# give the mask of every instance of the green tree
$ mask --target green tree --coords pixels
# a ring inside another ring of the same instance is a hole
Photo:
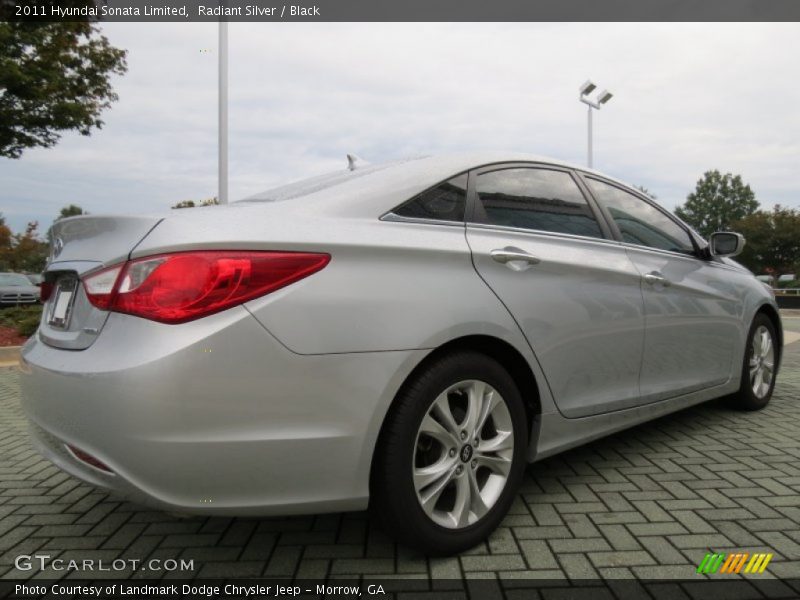
[[[219,205],[219,200],[215,197],[204,199],[196,203],[194,200],[184,200],[177,203],[170,208],[175,209],[209,206]]]
[[[59,215],[56,219],[56,221],[69,217],[82,215],[89,214],[79,206],[71,204],[62,208]]]
[[[55,219],[53,224],[65,218],[87,214],[89,213],[85,211],[78,205],[71,204],[64,207],[60,210],[59,216]],[[52,225],[47,231],[46,237],[49,245],[52,242]]]
[[[10,228],[6,224],[4,215],[0,212],[0,251],[5,248],[10,248],[11,244],[11,238],[12,234]]]
[[[713,232],[730,230],[732,223],[755,213],[760,206],[750,186],[743,183],[741,176],[728,173],[723,175],[717,170],[707,171],[697,183],[695,191],[689,194],[685,204],[676,208],[675,213],[704,237],[708,237]]]
[[[11,269],[8,265],[9,261],[9,257],[12,251],[12,233],[9,227],[5,223],[5,218],[0,212],[0,271],[5,271]]]
[[[746,244],[742,253],[737,259],[756,274],[769,274],[776,277],[782,274],[796,272],[800,265],[800,211],[776,205],[772,211],[758,211],[732,224],[733,228],[745,236]]]
[[[191,208],[196,206],[195,202],[192,200],[184,200],[177,203],[170,208],[174,209]]]
[[[7,270],[21,272],[41,272],[44,268],[48,255],[48,244],[39,238],[38,229],[38,223],[34,221],[28,224],[24,233],[19,233],[11,235],[10,243],[4,247],[0,246],[0,270]]]
[[[125,58],[126,51],[111,46],[107,38],[101,35],[97,26],[87,21],[50,23],[0,22],[0,157],[19,158],[25,149],[36,147],[51,147],[57,143],[63,131],[74,130],[89,136],[93,129],[102,127],[101,113],[117,100],[110,81],[112,75],[122,75],[127,69]]]
[[[656,194],[653,193],[649,191],[649,189],[644,186],[639,185],[634,187],[647,196],[654,200],[658,199],[657,198]]]

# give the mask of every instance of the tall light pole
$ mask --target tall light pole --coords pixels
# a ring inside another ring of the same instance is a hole
[[[579,88],[579,100],[588,106],[588,117],[587,126],[588,130],[587,141],[587,163],[589,168],[593,168],[593,134],[592,111],[594,109],[598,110],[614,96],[608,90],[604,90],[597,95],[595,100],[591,100],[590,96],[597,86],[592,82],[588,80]]]
[[[219,32],[218,93],[218,203],[223,204],[228,204],[228,24],[221,15],[219,25]]]

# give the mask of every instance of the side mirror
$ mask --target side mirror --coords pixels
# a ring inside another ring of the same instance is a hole
[[[739,255],[745,247],[745,238],[740,234],[732,232],[716,232],[711,234],[709,242],[709,248],[712,255],[722,257],[731,257]]]

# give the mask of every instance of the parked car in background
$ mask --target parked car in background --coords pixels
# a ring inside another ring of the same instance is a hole
[[[25,273],[25,275],[33,285],[39,286],[43,283],[44,279],[42,274],[38,273]]]
[[[86,216],[62,219],[53,225],[54,250],[45,277],[47,299],[39,332],[22,349],[22,396],[36,447],[59,467],[87,481],[169,511],[229,515],[264,515],[370,509],[398,540],[432,554],[451,554],[478,544],[500,523],[514,499],[528,463],[697,403],[724,396],[744,411],[761,409],[770,401],[782,350],[782,327],[774,297],[750,272],[731,260],[744,246],[740,234],[716,232],[707,242],[639,190],[597,172],[529,155],[482,154],[433,157],[351,168],[268,191],[241,203],[148,216]]]
[[[0,274],[0,307],[39,303],[40,298],[40,288],[35,285],[24,274],[18,273],[4,272]]]

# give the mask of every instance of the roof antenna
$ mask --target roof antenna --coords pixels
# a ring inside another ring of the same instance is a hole
[[[347,154],[348,166],[348,171],[354,171],[358,167],[369,163],[364,159],[354,154]]]

